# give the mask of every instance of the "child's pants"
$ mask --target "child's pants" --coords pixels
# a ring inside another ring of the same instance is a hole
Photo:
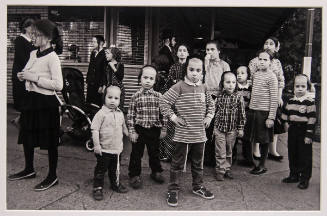
[[[304,142],[306,131],[306,124],[290,124],[288,132],[288,152],[290,172],[290,176],[299,176],[301,181],[308,180],[311,178],[312,172],[312,144],[305,144]]]
[[[119,171],[118,156],[117,154],[113,154],[102,152],[102,156],[96,154],[97,162],[94,172],[94,182],[93,186],[94,188],[101,187],[103,188],[104,182],[104,176],[107,170],[111,185],[111,187],[120,185],[119,184]]]
[[[215,147],[216,167],[216,173],[226,174],[225,173],[225,172],[230,170],[231,169],[232,161],[232,154],[233,146],[234,146],[237,135],[237,131],[236,130],[228,132],[221,132],[216,128],[214,128],[215,142]]]
[[[203,183],[203,165],[204,147],[204,143],[194,143],[186,144],[188,143],[175,142],[175,150],[173,154],[172,159],[170,171],[170,180],[168,186],[169,191],[180,191],[180,178],[182,174],[184,167],[186,167],[187,155],[189,155],[191,160],[192,185],[193,189],[197,189],[201,187]]]
[[[143,156],[145,145],[147,146],[147,149],[149,157],[149,165],[152,171],[152,173],[160,172],[164,171],[163,170],[160,163],[159,156],[159,139],[161,131],[161,128],[156,127],[148,128],[144,128],[136,124],[135,129],[138,134],[138,138],[136,143],[132,143],[132,151],[130,156],[129,169],[129,177],[139,176],[141,173],[141,161]]]

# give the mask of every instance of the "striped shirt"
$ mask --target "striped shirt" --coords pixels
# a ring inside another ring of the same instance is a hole
[[[167,119],[162,117],[160,114],[159,105],[159,98],[162,96],[161,93],[157,92],[152,89],[148,90],[142,88],[136,92],[131,98],[127,116],[127,120],[129,131],[131,134],[135,133],[135,125],[139,125],[145,128],[158,127],[163,127],[163,131],[167,128],[165,127]]]
[[[251,96],[252,87],[251,82],[249,79],[246,85],[242,85],[239,83],[238,82],[238,86],[237,88],[238,94],[242,95],[244,100],[245,109],[247,110],[249,107],[250,100]]]
[[[282,115],[281,117],[284,122],[288,122],[290,125],[295,124],[306,124],[306,137],[309,138],[313,138],[315,125],[316,121],[316,107],[314,101],[310,96],[306,95],[298,99],[296,96],[295,96],[289,100],[285,107],[285,109],[283,109]]]
[[[269,111],[268,119],[274,120],[276,115],[276,111],[278,106],[278,100],[277,95],[278,97],[277,79],[275,75],[270,71],[263,72],[261,71],[256,71],[258,72],[254,73],[252,77],[253,81],[252,91],[251,95],[250,104],[250,109],[254,110],[265,111]]]
[[[274,58],[271,62],[270,69],[276,75],[278,82],[278,88],[282,88],[282,90],[285,86],[285,80],[283,71],[281,63],[279,60]],[[259,61],[259,59],[257,56],[256,58],[252,59],[249,64],[249,68],[252,76],[258,69]]]
[[[243,130],[245,125],[246,117],[245,112],[244,101],[242,96],[236,92],[235,92],[231,94],[227,94],[224,90],[222,93],[218,95],[216,105],[216,111],[215,124],[214,124],[220,132],[228,132],[236,130]]]
[[[169,89],[163,96],[160,100],[160,105],[162,114],[167,117],[171,118],[175,115],[182,119],[186,122],[186,126],[180,126],[176,125],[175,130],[173,141],[178,142],[187,143],[191,143],[204,142],[207,140],[205,130],[204,121],[203,123],[205,117],[212,119],[214,115],[214,105],[211,97],[206,90],[206,86],[201,83],[201,81],[195,85],[189,82],[185,78],[185,81],[180,81]],[[177,111],[175,114],[172,108],[174,104]]]

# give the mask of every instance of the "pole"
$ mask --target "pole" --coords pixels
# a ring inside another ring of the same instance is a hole
[[[310,80],[311,74],[311,70],[312,52],[312,47],[313,29],[314,14],[314,10],[312,7],[310,10],[309,8],[307,12],[306,31],[306,38],[305,51],[305,55],[303,59],[303,62],[302,73],[307,75],[309,78]]]
[[[215,23],[215,15],[216,17],[215,10],[217,9],[213,8],[212,7],[211,14],[211,19],[210,34],[210,40],[213,40],[214,39]]]

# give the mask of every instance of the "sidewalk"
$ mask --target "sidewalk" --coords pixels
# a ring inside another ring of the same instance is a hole
[[[169,207],[166,202],[167,183],[169,178],[169,163],[162,163],[166,182],[162,185],[158,185],[150,179],[147,153],[145,151],[142,166],[143,189],[133,190],[128,184],[128,165],[131,145],[126,139],[122,156],[120,180],[130,191],[126,194],[119,194],[112,191],[109,187],[109,180],[105,177],[104,201],[94,201],[92,197],[92,179],[96,160],[92,152],[87,152],[82,144],[74,143],[71,138],[65,135],[63,145],[59,147],[59,156],[57,173],[60,184],[44,192],[35,192],[32,188],[46,177],[48,170],[48,164],[47,151],[35,150],[34,166],[38,176],[34,179],[15,181],[7,181],[7,210],[14,210],[144,210],[185,210],[221,211],[225,210],[236,211],[261,210],[275,211],[312,210],[320,211],[320,143],[314,143],[313,164],[313,174],[308,190],[301,190],[297,188],[297,184],[282,184],[280,180],[288,175],[287,141],[287,134],[282,134],[279,141],[279,151],[285,157],[282,162],[267,161],[268,172],[260,177],[249,174],[249,169],[237,165],[233,166],[234,180],[226,180],[218,183],[213,176],[214,168],[204,167],[204,185],[214,193],[216,199],[210,200],[205,200],[194,195],[191,190],[191,179],[190,164],[188,164],[182,185],[183,189],[180,193],[179,206],[175,208]],[[18,131],[9,121],[16,115],[12,107],[8,104],[7,133],[7,176],[24,168],[23,146],[16,144]]]

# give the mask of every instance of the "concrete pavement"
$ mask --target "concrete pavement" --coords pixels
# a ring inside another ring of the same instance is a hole
[[[297,184],[282,184],[280,180],[288,175],[287,141],[287,134],[282,134],[279,141],[279,151],[285,157],[282,162],[267,160],[268,172],[260,177],[249,174],[249,168],[241,167],[237,165],[233,166],[234,180],[226,180],[222,182],[217,182],[214,177],[214,168],[204,167],[204,178],[205,186],[215,194],[215,200],[205,200],[194,195],[191,190],[191,179],[190,164],[188,164],[179,198],[179,206],[175,208],[169,207],[166,202],[167,183],[160,185],[155,183],[150,179],[147,153],[145,152],[142,164],[143,189],[133,190],[128,184],[128,164],[131,145],[126,139],[122,156],[120,180],[130,191],[126,194],[119,194],[110,190],[108,179],[105,179],[104,201],[93,201],[92,194],[93,172],[96,160],[93,153],[86,151],[83,145],[73,140],[65,134],[64,139],[64,144],[59,147],[59,156],[57,173],[59,181],[58,185],[46,191],[40,192],[33,191],[33,187],[46,177],[48,169],[47,151],[36,149],[34,163],[37,177],[33,179],[16,181],[7,181],[7,210],[14,210],[134,210],[174,210],[231,211],[241,211],[258,210],[279,211],[283,210],[290,211],[314,210],[319,211],[320,207],[320,143],[314,143],[313,164],[313,175],[308,190],[301,190],[297,188]],[[24,159],[22,146],[16,144],[18,131],[9,121],[16,115],[13,109],[8,104],[7,133],[7,176],[22,169],[24,165]],[[169,177],[169,163],[162,163],[164,169],[163,173],[168,183]]]

